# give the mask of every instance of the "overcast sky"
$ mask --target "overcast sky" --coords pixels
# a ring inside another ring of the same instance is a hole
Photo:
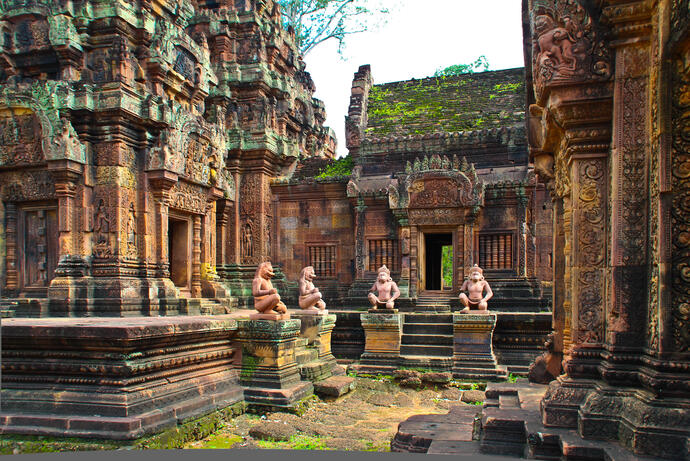
[[[350,36],[342,57],[337,54],[337,42],[333,40],[320,45],[306,56],[305,61],[317,88],[315,96],[325,102],[328,117],[325,123],[336,131],[339,156],[346,155],[344,132],[344,118],[347,112],[353,75],[361,64],[371,64],[374,83],[383,83],[431,76],[439,68],[472,62],[480,55],[486,55],[491,70],[523,67],[521,16],[521,0],[382,0],[391,10],[387,23],[376,30]]]

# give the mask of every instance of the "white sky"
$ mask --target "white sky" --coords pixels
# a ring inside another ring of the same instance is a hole
[[[326,124],[335,130],[338,141],[338,156],[346,155],[344,132],[344,118],[347,113],[352,79],[360,65],[370,64],[375,84],[432,76],[436,70],[450,65],[471,63],[481,55],[486,55],[491,71],[524,66],[522,43],[521,0],[382,0],[383,4],[391,10],[387,23],[373,31],[353,35],[346,38],[346,47],[342,57],[337,54],[337,41],[331,40],[320,45],[306,56],[305,61],[316,85],[315,96],[325,102],[327,114]]]

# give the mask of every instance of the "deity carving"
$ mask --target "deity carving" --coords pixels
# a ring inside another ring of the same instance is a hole
[[[494,296],[488,282],[484,278],[482,269],[475,264],[470,270],[469,278],[463,284],[460,290],[459,298],[464,307],[459,313],[470,313],[470,311],[476,311],[475,313],[483,314],[488,313],[488,300]],[[463,292],[467,291],[469,296]]]
[[[108,234],[110,229],[110,221],[107,215],[105,204],[103,199],[100,199],[94,216],[94,224],[93,229],[95,236],[95,241],[94,254],[96,257],[105,258],[112,256]]]
[[[371,288],[368,297],[373,309],[379,309],[383,308],[388,309],[393,309],[395,300],[401,295],[400,291],[397,285],[390,276],[390,270],[384,265],[376,271],[378,273],[376,281]],[[377,291],[377,295],[373,294]]]
[[[269,260],[260,264],[257,269],[252,284],[252,294],[254,298],[255,309],[262,314],[267,314],[275,312],[281,314],[285,314],[287,309],[276,290],[273,286],[270,280],[274,275],[273,268]]]
[[[307,266],[301,270],[299,281],[299,305],[302,310],[315,310],[322,311],[325,309],[326,305],[318,288],[315,287],[313,280],[316,276],[313,266]]]
[[[133,203],[131,203],[128,211],[126,227],[127,243],[127,256],[132,258],[136,257],[137,253],[137,242],[136,219],[135,209]]]
[[[63,118],[61,128],[54,140],[56,147],[58,158],[65,158],[77,161],[83,163],[86,161],[85,150],[85,146],[80,141],[78,136],[71,123],[67,118]]]
[[[251,220],[247,220],[242,229],[241,244],[241,253],[244,258],[253,258],[253,242],[252,225]]]
[[[577,69],[577,60],[574,54],[574,47],[578,40],[582,38],[582,31],[578,30],[576,24],[569,17],[563,18],[566,22],[566,27],[560,27],[553,18],[547,15],[540,15],[535,18],[534,25],[539,51],[537,61],[540,66],[551,67],[563,75],[572,75]]]

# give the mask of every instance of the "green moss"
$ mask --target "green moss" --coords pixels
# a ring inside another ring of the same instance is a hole
[[[234,434],[216,434],[207,439],[204,443],[200,448],[203,449],[227,449],[231,448],[238,443],[242,443],[243,439],[242,437]]]
[[[287,441],[259,440],[256,442],[259,447],[266,449],[282,449],[305,450],[330,450],[326,444],[325,440],[320,437],[304,435],[305,434],[295,434]]]
[[[320,171],[318,175],[315,176],[316,179],[325,179],[330,178],[347,176],[351,175],[354,167],[354,162],[352,157],[348,156],[337,159]]]

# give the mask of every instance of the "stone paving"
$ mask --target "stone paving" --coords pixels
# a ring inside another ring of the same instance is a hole
[[[366,451],[389,451],[391,442],[401,422],[414,415],[437,416],[446,414],[450,411],[460,411],[471,420],[473,415],[481,411],[481,406],[461,402],[462,390],[454,387],[443,388],[439,387],[419,390],[400,387],[387,377],[376,379],[358,377],[354,391],[340,398],[327,401],[319,400],[314,401],[302,416],[279,412],[262,415],[245,414],[233,419],[226,427],[206,439],[188,444],[185,448],[253,448],[320,449]],[[455,428],[460,439],[472,439],[472,423]]]

